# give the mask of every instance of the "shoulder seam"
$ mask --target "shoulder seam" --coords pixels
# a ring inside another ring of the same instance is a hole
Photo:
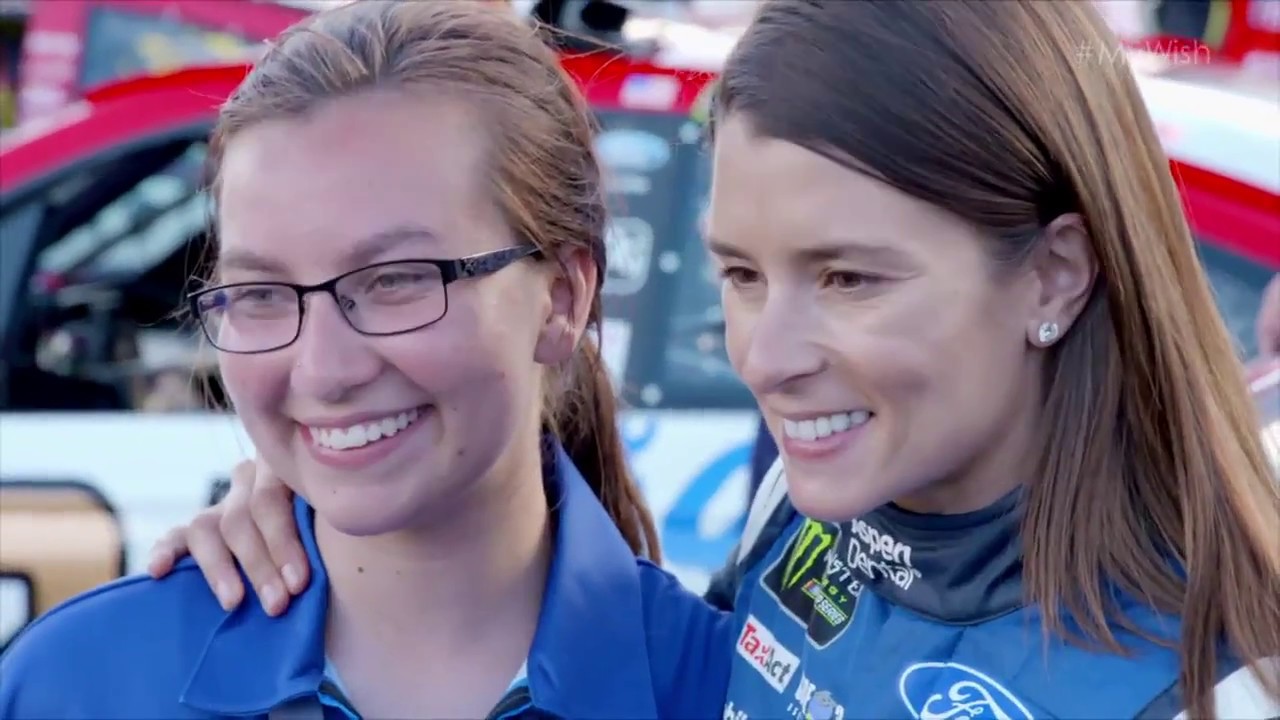
[[[47,619],[60,614],[70,608],[84,603],[111,592],[153,580],[147,573],[133,573],[87,590],[64,600],[32,619],[15,633],[5,645],[4,650],[14,647],[25,634],[44,623]],[[162,580],[175,577],[192,571],[199,572],[199,568],[193,563],[181,562]]]

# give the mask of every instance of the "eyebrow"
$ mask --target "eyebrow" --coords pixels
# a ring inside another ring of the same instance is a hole
[[[909,256],[900,250],[887,245],[864,241],[852,240],[840,240],[811,245],[795,252],[804,264],[814,264],[842,259],[858,258],[891,268],[904,268],[909,266]],[[751,260],[747,254],[727,243],[709,237],[707,241],[708,251],[722,257],[743,260]]]
[[[436,240],[438,235],[426,227],[414,225],[401,225],[380,231],[355,241],[345,258],[347,263],[354,267],[372,263],[378,256],[405,245]],[[220,253],[218,260],[220,271],[236,270],[274,275],[287,275],[287,270],[280,261],[246,248],[234,248]]]

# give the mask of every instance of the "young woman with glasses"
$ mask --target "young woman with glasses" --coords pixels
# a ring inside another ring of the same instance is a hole
[[[725,67],[714,113],[714,178],[707,221],[708,245],[721,268],[729,355],[758,401],[782,454],[754,503],[730,594],[738,623],[725,720],[792,718],[1268,718],[1280,715],[1280,494],[1265,460],[1242,374],[1180,212],[1178,195],[1132,74],[1089,3],[992,2],[879,3],[772,0],[765,2]],[[292,471],[264,449],[258,479],[242,477],[228,505],[228,541],[249,567],[291,557],[288,505],[263,495]],[[228,554],[219,536],[196,529],[160,551],[202,547],[214,582],[230,582],[216,558]],[[690,653],[720,639],[690,633],[679,640]]]
[[[129,578],[67,602],[27,628],[0,661],[0,718],[356,717],[633,718],[718,716],[728,676],[731,625],[653,564],[660,557],[652,521],[624,464],[607,374],[589,334],[599,319],[605,212],[587,112],[549,47],[503,5],[456,2],[363,2],[317,14],[279,39],[221,110],[211,147],[218,244],[215,273],[189,303],[218,356],[225,387],[257,450],[297,496],[292,511],[313,577],[286,617],[274,619],[249,603],[229,612],[211,598],[197,566],[186,563],[162,581]]]

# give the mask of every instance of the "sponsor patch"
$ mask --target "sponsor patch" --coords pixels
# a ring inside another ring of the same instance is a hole
[[[780,644],[771,631],[752,615],[748,617],[737,642],[737,652],[778,692],[783,692],[788,685],[799,663],[798,657]]]

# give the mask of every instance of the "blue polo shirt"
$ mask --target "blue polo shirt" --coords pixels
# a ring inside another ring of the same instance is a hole
[[[328,596],[327,577],[315,543],[311,510],[299,500],[296,517],[313,570],[313,581],[282,618],[268,618],[257,603],[246,602],[230,613],[222,611],[194,563],[186,559],[163,581],[137,576],[122,579],[62,603],[26,628],[0,659],[0,719],[97,718],[165,718],[263,717],[288,705],[319,698],[334,711],[325,675],[324,630]],[[720,718],[728,681],[732,636],[731,617],[710,608],[667,573],[633,554],[588,486],[561,448],[546,473],[550,506],[556,514],[554,548],[541,615],[522,679],[495,709],[493,716],[505,718]]]

